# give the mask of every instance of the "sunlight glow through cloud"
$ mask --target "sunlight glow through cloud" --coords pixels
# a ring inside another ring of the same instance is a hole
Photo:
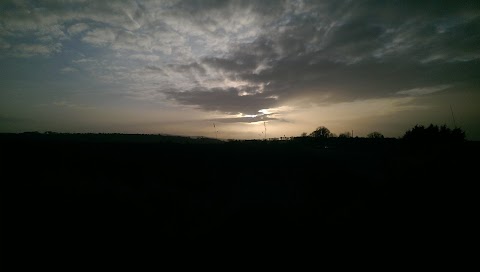
[[[101,1],[7,1],[0,2],[0,60],[2,67],[0,98],[0,114],[2,131],[46,130],[142,132],[190,135],[210,135],[209,124],[213,119],[224,126],[223,137],[242,138],[259,137],[254,125],[268,121],[271,136],[296,135],[326,124],[334,131],[359,126],[364,130],[385,130],[387,136],[399,136],[412,121],[412,116],[431,123],[449,121],[437,111],[451,104],[456,108],[470,137],[480,139],[480,129],[475,123],[480,117],[479,103],[480,53],[478,46],[480,27],[480,10],[465,3],[449,4],[410,2],[401,4],[378,1],[308,1],[298,0],[276,1]],[[73,105],[95,109],[103,116],[96,119]]]

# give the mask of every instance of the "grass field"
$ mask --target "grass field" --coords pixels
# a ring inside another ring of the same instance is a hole
[[[260,240],[333,240],[340,238],[383,239],[399,240],[417,235],[433,239],[453,226],[463,225],[468,219],[468,211],[475,164],[474,158],[480,148],[476,141],[453,145],[413,145],[394,139],[350,139],[322,141],[296,139],[288,141],[237,141],[225,142],[203,139],[185,141],[159,136],[123,135],[23,135],[5,134],[1,136],[2,164],[2,239],[7,247],[22,252],[27,248],[40,250],[45,245],[62,248],[73,248],[96,245],[153,244],[170,240],[197,239],[239,241],[247,239]]]

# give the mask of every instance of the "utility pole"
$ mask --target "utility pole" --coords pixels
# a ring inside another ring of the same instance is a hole
[[[455,119],[453,111],[451,104],[450,106],[451,112],[454,125],[455,128],[457,128]]]
[[[265,137],[265,141],[267,138],[267,134],[266,123],[264,120],[264,127],[265,131],[264,135]]]
[[[213,123],[214,130],[217,141],[218,139],[218,131],[216,129],[215,123]]]

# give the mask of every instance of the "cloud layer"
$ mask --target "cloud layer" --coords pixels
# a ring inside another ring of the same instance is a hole
[[[58,57],[65,63],[58,71],[64,74],[84,73],[106,84],[121,84],[121,94],[138,99],[147,99],[224,114],[226,122],[255,122],[261,119],[243,117],[247,115],[261,116],[261,110],[272,109],[293,105],[304,107],[374,99],[427,96],[443,92],[480,88],[480,6],[470,1],[320,1],[295,0],[275,1],[98,1],[18,1],[3,1],[0,5],[0,53],[3,58]],[[281,111],[277,117],[263,116],[271,120],[281,118]]]

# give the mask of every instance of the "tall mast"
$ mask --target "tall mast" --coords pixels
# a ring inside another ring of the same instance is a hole
[[[264,120],[264,124],[265,134],[264,132],[265,139],[266,141],[267,135],[266,123]]]
[[[450,106],[451,112],[454,125],[455,128],[457,128],[455,119],[453,111],[451,104]]]

